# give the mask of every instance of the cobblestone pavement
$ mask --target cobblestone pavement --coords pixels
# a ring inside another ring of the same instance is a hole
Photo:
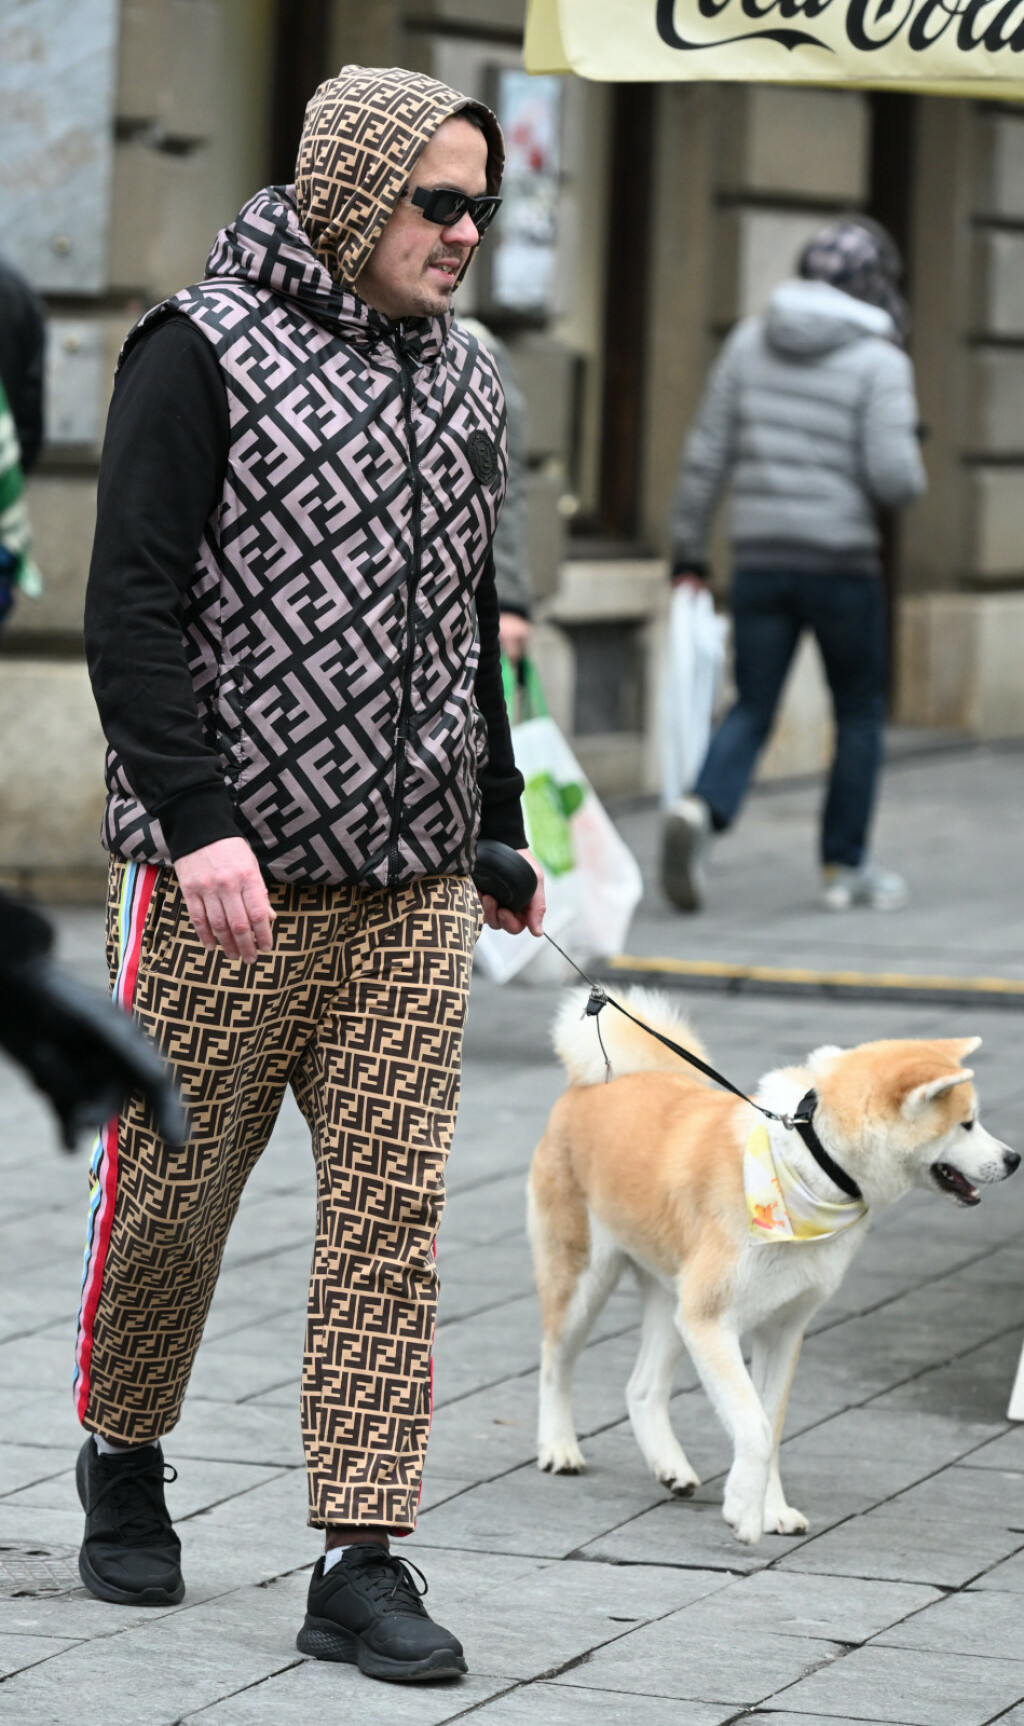
[[[561,1082],[545,1043],[555,988],[474,986],[464,1095],[439,1254],[443,1293],[436,1357],[436,1411],[421,1526],[405,1548],[430,1577],[430,1606],[465,1640],[471,1676],[455,1684],[399,1688],[301,1658],[293,1646],[317,1538],[305,1527],[297,1403],[304,1289],[310,1250],[313,1175],[297,1111],[288,1107],[242,1205],[182,1422],[165,1447],[179,1474],[168,1495],[184,1543],[188,1598],[166,1612],[105,1606],[79,1588],[72,1561],[81,1530],[72,1470],[79,1439],[69,1398],[71,1336],[82,1250],[85,1155],[62,1157],[47,1113],[10,1068],[0,1075],[4,1193],[0,1269],[0,1720],[15,1726],[276,1726],[339,1719],[424,1726],[470,1715],[486,1726],[714,1726],[750,1718],[788,1726],[860,1721],[921,1726],[1024,1722],[1024,1434],[1004,1418],[1024,1326],[1024,1174],[968,1213],[921,1194],[884,1216],[833,1304],[819,1314],[799,1368],[786,1435],[786,1478],[812,1532],[740,1548],[719,1515],[727,1444],[691,1372],[680,1375],[673,1413],[704,1484],[692,1501],[670,1501],[646,1474],[624,1419],[623,1389],[637,1341],[636,1297],[623,1283],[582,1359],[577,1414],[591,1471],[576,1479],[541,1476],[532,1461],[538,1323],[523,1223],[523,1180],[532,1147]],[[1021,975],[1024,945],[1020,896],[1024,754],[1005,750],[906,760],[888,774],[878,852],[909,875],[915,900],[903,914],[828,917],[813,908],[813,793],[805,788],[760,795],[716,854],[707,913],[672,918],[652,890],[630,937],[633,952],[857,968]],[[716,1058],[740,1084],[818,1044],[893,1035],[981,1033],[986,1041],[975,1061],[987,1125],[1024,1150],[1024,1013],[1007,1010],[697,995],[688,1003]],[[100,974],[99,914],[61,914],[64,961],[83,977]],[[653,812],[634,808],[620,823],[649,869],[657,840]]]

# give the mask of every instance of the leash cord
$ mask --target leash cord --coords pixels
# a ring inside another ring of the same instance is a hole
[[[790,1131],[811,1123],[812,1114],[803,1112],[802,1102],[795,1115],[781,1115],[756,1102],[716,1070],[697,1056],[633,1015],[599,985],[564,951],[547,931],[543,931],[544,937],[590,988],[591,993],[585,1009],[585,1015],[595,1018],[598,1037],[606,1069],[606,1082],[611,1076],[611,1064],[601,1035],[599,1015],[605,1006],[611,1006],[674,1053],[714,1082],[753,1107],[768,1119],[780,1123]]]

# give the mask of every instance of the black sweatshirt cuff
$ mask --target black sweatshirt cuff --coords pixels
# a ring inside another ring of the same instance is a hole
[[[196,787],[177,795],[152,811],[160,822],[172,861],[219,840],[240,836],[234,811],[226,784]]]

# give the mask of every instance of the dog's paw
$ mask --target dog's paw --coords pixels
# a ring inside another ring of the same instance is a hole
[[[774,1514],[770,1512],[766,1514],[765,1525],[767,1531],[784,1535],[798,1535],[806,1533],[809,1528],[808,1519],[799,1511],[787,1505]]]
[[[585,1471],[586,1463],[578,1444],[574,1442],[549,1445],[541,1448],[538,1455],[538,1466],[541,1471],[566,1475],[576,1475]]]
[[[764,1529],[763,1512],[760,1507],[742,1508],[728,1502],[723,1507],[723,1517],[731,1529],[737,1540],[744,1544],[756,1544],[761,1538]]]
[[[690,1497],[700,1484],[699,1478],[692,1469],[667,1468],[657,1472],[657,1479],[674,1497]]]

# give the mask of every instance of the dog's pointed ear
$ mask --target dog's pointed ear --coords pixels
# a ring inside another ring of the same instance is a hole
[[[940,1076],[916,1086],[907,1093],[903,1100],[902,1109],[904,1114],[911,1116],[919,1112],[929,1104],[935,1101],[957,1086],[970,1081],[974,1077],[972,1069],[962,1069],[957,1072]]]
[[[972,1054],[981,1045],[982,1039],[977,1036],[969,1037],[928,1039],[929,1046],[938,1056],[947,1057],[958,1063],[963,1061]]]

